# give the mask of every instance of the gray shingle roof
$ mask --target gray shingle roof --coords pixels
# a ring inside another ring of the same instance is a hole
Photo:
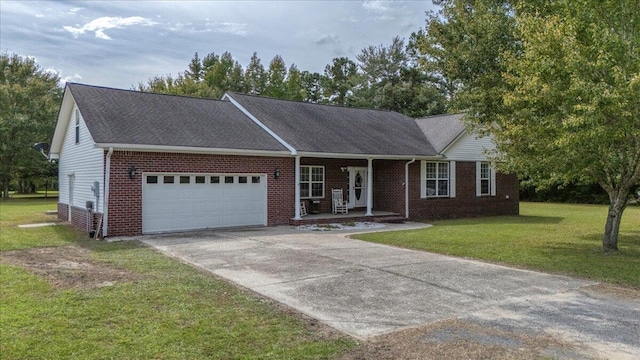
[[[340,107],[284,100],[232,93],[228,93],[232,98],[269,128],[297,150],[303,152],[380,155],[404,155],[427,156],[436,155],[435,151],[413,119],[395,112],[369,109]]]
[[[416,119],[415,121],[435,150],[440,153],[458,137],[465,131],[465,126],[462,120],[463,114],[442,114],[444,115],[439,115]]]
[[[157,94],[84,85],[71,83],[67,83],[91,134],[95,142],[104,143],[196,147],[253,150],[286,151],[287,149],[258,126],[232,104],[226,101]]]

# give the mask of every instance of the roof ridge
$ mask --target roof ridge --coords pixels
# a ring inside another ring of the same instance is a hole
[[[355,109],[373,111],[387,112],[396,113],[405,116],[407,116],[399,112],[393,110],[383,109],[379,109],[356,106],[351,106],[328,104],[316,103],[312,102],[296,100],[275,98],[275,97],[266,96],[251,94],[242,93],[233,91],[226,91],[226,93],[230,93],[232,94],[263,99],[282,101],[320,106],[336,108],[349,109]]]
[[[201,97],[185,95],[173,94],[154,92],[149,92],[131,89],[123,89],[104,86],[84,84],[80,83],[71,82],[67,82],[66,85],[74,85],[101,89],[115,91],[144,94],[149,95],[168,96],[180,98],[190,99],[205,100],[209,100],[221,102],[228,102],[228,101],[220,99],[205,97]]]

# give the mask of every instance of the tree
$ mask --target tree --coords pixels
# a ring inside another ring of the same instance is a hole
[[[247,89],[249,94],[256,95],[260,95],[264,90],[266,81],[265,76],[265,72],[264,67],[261,63],[261,61],[256,52],[254,52],[250,60],[250,62],[245,71],[245,81]]]
[[[292,64],[289,69],[287,78],[285,82],[285,98],[290,100],[299,101],[304,101],[306,91],[303,87],[302,75],[295,64]]]
[[[26,184],[33,183],[34,179],[47,165],[46,160],[32,148],[34,143],[48,140],[52,135],[55,125],[57,113],[62,93],[61,89],[58,85],[59,78],[56,74],[45,71],[31,58],[22,57],[16,54],[9,55],[3,52],[0,56],[0,178],[2,184],[2,197],[8,197],[10,183],[14,180],[18,180]]]
[[[334,58],[332,64],[325,67],[324,76],[323,78],[324,82],[323,87],[325,95],[325,99],[330,103],[344,106],[348,105],[348,97],[353,90],[354,84],[357,82],[356,77],[358,76],[357,69],[357,65],[352,61],[344,56],[339,58]]]
[[[283,59],[280,55],[276,55],[270,63],[266,78],[267,79],[265,89],[263,95],[276,98],[285,98],[286,94],[286,87],[285,82],[287,75],[287,69],[285,63]]]
[[[443,93],[431,83],[430,78],[419,69],[414,57],[410,55],[401,38],[395,37],[390,45],[370,46],[364,49],[357,57],[358,63],[362,76],[358,77],[359,82],[354,85],[354,104],[358,106],[396,111],[414,117],[444,113],[446,100]]]
[[[189,78],[196,82],[199,82],[202,78],[205,70],[203,66],[201,61],[198,56],[198,53],[196,52],[194,57],[191,61],[188,69],[185,73]]]
[[[301,74],[302,87],[304,91],[304,96],[303,100],[309,102],[314,103],[318,103],[322,101],[323,97],[323,90],[322,86],[323,80],[323,75],[316,72],[312,73],[308,71],[303,71]]]
[[[605,251],[617,250],[619,226],[625,207],[636,200],[633,193],[640,188],[640,48],[640,3],[634,0],[560,0],[552,2],[496,1],[470,1],[453,0],[444,2],[440,17],[431,17],[424,34],[425,38],[421,49],[426,63],[438,70],[447,81],[454,84],[453,103],[467,114],[466,118],[475,128],[492,134],[497,143],[496,164],[505,171],[517,171],[520,176],[541,187],[556,183],[598,183],[608,194],[610,203],[602,244]]]

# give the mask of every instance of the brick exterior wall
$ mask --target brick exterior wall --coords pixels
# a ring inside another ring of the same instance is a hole
[[[173,173],[217,173],[221,174],[254,173],[267,174],[267,186],[268,226],[287,224],[294,215],[294,158],[191,154],[115,151],[111,158],[110,194],[109,199],[109,236],[127,236],[142,234],[142,184],[144,172]],[[410,220],[423,220],[498,215],[514,215],[519,213],[518,181],[515,175],[496,174],[496,196],[476,197],[475,192],[475,162],[456,162],[456,198],[420,198],[420,160],[409,166],[409,188]],[[405,160],[373,160],[373,209],[404,214],[405,206]],[[348,173],[342,172],[341,167],[367,167],[367,161],[354,159],[301,158],[301,165],[317,165],[325,167],[325,196],[320,202],[318,211],[325,213],[331,213],[331,188],[343,188],[346,197],[348,193]],[[58,218],[70,222],[82,231],[86,230],[87,212],[85,208],[72,207],[72,218],[68,219],[68,205],[58,202]],[[129,179],[128,169],[133,164],[137,169],[135,179]],[[275,168],[281,169],[279,180],[272,177]],[[95,213],[92,219],[94,229],[97,224],[98,217]]]
[[[112,154],[111,163],[108,216],[108,236],[123,236],[138,235],[142,233],[142,184],[144,172],[191,173],[264,173],[268,175],[267,186],[268,225],[287,224],[289,219],[293,217],[294,209],[293,185],[294,181],[294,159],[289,157],[285,158],[273,157],[256,157],[221,155],[190,154],[117,151]],[[136,167],[136,174],[134,179],[129,179],[128,168],[132,165]],[[280,168],[280,175],[277,180],[273,176],[275,168]]]
[[[64,221],[69,221],[68,210],[68,205],[63,203],[58,202],[57,205],[57,216],[59,220]]]
[[[419,181],[420,177],[420,160],[410,166],[410,187],[409,191],[410,213],[410,218],[416,220],[423,220],[449,218],[458,218],[482,216],[507,215],[519,215],[519,185],[517,177],[512,174],[496,174],[496,196],[476,196],[476,166],[475,162],[456,161],[456,198],[421,198]]]

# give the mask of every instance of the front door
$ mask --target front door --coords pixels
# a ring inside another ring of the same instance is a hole
[[[348,167],[349,175],[349,201],[348,206],[349,208],[360,207],[367,207],[367,167]]]

